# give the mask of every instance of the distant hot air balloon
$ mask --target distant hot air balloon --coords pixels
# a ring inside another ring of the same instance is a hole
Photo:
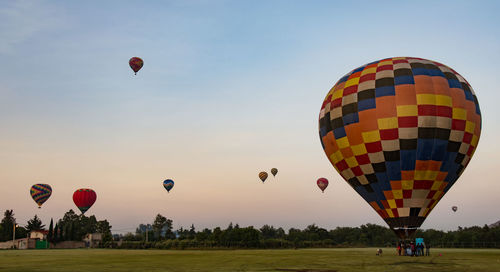
[[[273,177],[275,177],[278,172],[278,169],[276,168],[272,168],[270,172],[272,173]]]
[[[163,185],[164,187],[167,191],[168,192],[172,189],[174,185],[174,181],[170,179],[166,179],[165,181],[164,179]]]
[[[95,192],[91,189],[79,189],[74,192],[73,196],[73,200],[75,204],[83,214],[95,203],[97,196]]]
[[[133,57],[129,60],[129,64],[131,68],[134,72],[135,74],[142,68],[144,63],[142,59],[138,57]]]
[[[328,187],[329,183],[329,181],[325,178],[319,178],[317,181],[317,185],[322,191],[324,194],[324,190]]]
[[[259,177],[263,183],[267,178],[268,176],[267,172],[260,172],[259,175]]]
[[[324,151],[334,167],[340,174],[371,206],[400,238],[408,238],[418,229],[438,202],[457,180],[463,172],[473,155],[479,140],[481,129],[481,115],[477,98],[471,86],[462,76],[452,69],[440,63],[419,58],[407,57],[398,57],[379,60],[354,69],[338,81],[328,93],[322,105],[319,118],[319,134]]]
[[[452,209],[455,213],[458,209],[458,207],[456,206],[452,206]]]
[[[38,208],[41,208],[42,204],[48,200],[52,193],[52,189],[50,185],[46,184],[36,184],[31,187],[30,192],[31,196],[36,203],[38,204]]]

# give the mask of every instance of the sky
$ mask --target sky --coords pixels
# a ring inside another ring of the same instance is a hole
[[[370,223],[387,225],[378,215],[336,172],[322,150],[318,135],[318,116],[324,97],[337,80],[356,67],[385,57],[406,56],[421,57],[446,64],[464,76],[475,90],[482,112],[482,133],[477,150],[465,172],[427,218],[422,227],[451,230],[466,226],[490,224],[500,220],[497,207],[500,187],[496,173],[500,148],[498,144],[500,107],[498,64],[500,60],[500,3],[494,1],[270,1],[0,1],[0,210],[13,209],[18,222],[22,225],[36,214],[48,225],[50,218],[59,219],[70,209],[76,209],[71,196],[77,188],[92,188],[98,193],[97,201],[86,214],[109,220],[115,233],[133,232],[139,223],[151,223],[158,212],[173,220],[174,229],[194,224],[197,229],[227,226],[231,222],[259,228],[263,225],[302,228],[313,223],[328,229]],[[53,189],[52,197],[39,210],[28,193],[34,183],[49,183]],[[134,56],[140,56],[145,62],[143,69],[134,77],[127,60]],[[278,175],[262,184],[257,176],[259,171],[269,171],[273,166],[279,169]],[[331,180],[328,188],[323,195],[315,183],[320,176]],[[162,188],[162,181],[168,178],[175,180],[175,186],[169,194]],[[455,213],[450,212],[454,204],[460,209]]]

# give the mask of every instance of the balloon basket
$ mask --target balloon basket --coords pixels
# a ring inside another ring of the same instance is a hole
[[[400,239],[405,240],[410,240],[414,237],[417,230],[417,228],[399,228],[397,229],[392,229],[393,231]]]

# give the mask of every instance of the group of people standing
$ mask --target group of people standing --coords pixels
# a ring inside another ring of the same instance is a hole
[[[399,241],[397,247],[397,251],[399,256],[424,256],[424,248],[425,250],[425,256],[429,256],[430,254],[430,243],[426,244],[422,242],[423,243],[414,243],[413,241],[407,242],[403,241]]]

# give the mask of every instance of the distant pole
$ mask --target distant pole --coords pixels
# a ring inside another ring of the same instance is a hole
[[[146,242],[148,242],[148,228],[146,224]]]
[[[12,238],[13,242],[13,246],[15,249],[15,232],[17,226],[19,226],[15,223],[13,223],[13,240]]]

